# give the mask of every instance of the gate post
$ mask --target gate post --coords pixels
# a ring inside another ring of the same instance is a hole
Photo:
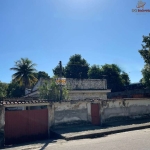
[[[4,106],[0,106],[0,148],[3,148],[4,146],[4,138],[5,140],[4,133],[5,119],[5,107]]]
[[[51,127],[53,126],[54,122],[54,104],[50,104],[47,106],[48,110],[48,133],[49,139],[51,136]]]

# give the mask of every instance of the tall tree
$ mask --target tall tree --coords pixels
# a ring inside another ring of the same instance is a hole
[[[35,77],[39,80],[40,78],[49,79],[50,79],[50,76],[48,75],[49,74],[43,71],[40,71],[36,73],[33,73]]]
[[[6,97],[7,96],[7,92],[8,84],[4,83],[0,81],[0,97]]]
[[[121,82],[122,82],[124,86],[126,86],[130,84],[130,79],[127,73],[123,71],[120,76],[121,76]]]
[[[60,66],[58,64],[53,70],[53,72],[55,76],[59,76],[60,74]],[[62,67],[62,76],[65,77],[65,69],[66,68]]]
[[[114,92],[119,91],[124,89],[124,86],[130,82],[129,78],[127,73],[123,72],[116,64],[106,64],[102,66],[102,71],[104,76],[105,74],[104,78],[107,79],[107,84],[108,88],[112,90],[112,92]]]
[[[143,70],[142,68],[142,72],[143,78],[141,80],[144,85],[149,88],[150,88],[150,33],[149,36],[143,36],[143,42],[142,40],[143,45],[142,43],[142,48],[143,49],[139,50],[140,55],[143,57],[145,64]]]
[[[34,77],[33,73],[37,71],[36,70],[34,67],[37,65],[33,63],[32,62],[32,61],[27,58],[21,58],[21,59],[15,62],[15,66],[9,69],[15,71],[15,72],[12,76],[14,81],[17,81],[18,82],[26,88],[32,87],[30,86],[35,83],[38,80]]]
[[[147,88],[150,88],[150,69],[149,64],[145,64],[143,70],[142,68],[142,72],[141,70],[143,76],[141,80],[140,80],[143,85]]]
[[[92,65],[94,66],[91,66],[88,72],[88,77],[91,79],[98,79],[102,78],[103,73],[100,66],[96,65]]]
[[[88,75],[89,65],[85,59],[80,56],[82,55],[76,54],[72,56],[71,56],[68,63],[67,62],[67,66],[65,68],[65,77],[68,78],[76,78],[81,79],[88,78]]]
[[[14,97],[12,98],[16,97],[20,97],[24,96],[24,91],[25,93],[24,89],[18,82],[12,81],[12,82],[8,84],[7,95],[9,97]]]
[[[140,55],[143,57],[143,58],[146,64],[150,65],[150,33],[149,36],[143,36],[143,40],[142,43],[143,41],[142,48],[143,49],[139,50]]]

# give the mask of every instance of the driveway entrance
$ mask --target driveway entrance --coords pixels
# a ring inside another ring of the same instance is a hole
[[[40,140],[43,139],[48,138],[48,110],[46,109],[41,109],[39,110],[31,110],[13,111],[6,111],[5,114],[5,144],[12,144],[16,143],[25,142],[36,140]]]

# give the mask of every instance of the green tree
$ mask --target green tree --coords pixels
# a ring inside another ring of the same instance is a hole
[[[49,79],[51,80],[46,80],[39,88],[40,98],[48,99],[53,100],[59,101],[60,99],[60,86],[55,83],[56,78],[55,77],[53,78]],[[68,91],[66,86],[63,86],[62,89],[62,100],[67,100],[68,98]]]
[[[24,96],[25,91],[23,87],[18,83],[14,81],[12,81],[8,86],[7,92],[7,96],[10,97],[20,97]]]
[[[143,76],[141,80],[140,80],[143,85],[148,88],[150,88],[150,69],[148,64],[145,64],[143,70],[142,68],[142,72],[141,70]]]
[[[15,62],[15,66],[9,69],[14,71],[15,71],[15,72],[12,77],[13,77],[13,80],[20,83],[24,88],[28,88],[32,86],[37,80],[35,76],[32,74],[37,71],[36,70],[34,67],[37,65],[33,63],[32,62],[32,61],[27,58],[21,58],[21,59]]]
[[[146,87],[150,88],[150,33],[149,36],[143,36],[143,39],[142,44],[143,42],[142,47],[141,51],[140,49],[139,52],[140,54],[143,58],[145,63],[144,67],[141,72],[142,72],[143,78],[142,77],[141,81]]]
[[[102,66],[102,71],[105,79],[107,79],[107,85],[108,89],[109,89],[113,90],[111,91],[114,92],[118,91],[123,90],[124,86],[130,82],[129,78],[127,73],[123,72],[116,64],[106,64]]]
[[[123,71],[121,74],[121,80],[124,86],[126,86],[130,84],[130,79],[127,73]]]
[[[41,78],[46,79],[50,79],[50,76],[48,75],[49,74],[43,71],[38,71],[40,72],[34,73],[32,74],[39,80]]]
[[[92,65],[88,71],[88,77],[91,79],[98,79],[102,78],[103,73],[101,67],[97,65],[93,65],[93,67]]]
[[[3,84],[0,80],[0,97],[6,97],[7,96],[7,92],[8,84],[4,83]]]
[[[85,59],[80,56],[82,55],[76,54],[72,56],[71,56],[68,63],[67,62],[67,66],[65,68],[65,77],[68,78],[76,78],[81,79],[88,78],[88,75],[89,65]]]
[[[143,58],[146,64],[150,65],[150,33],[149,36],[143,36],[143,40],[142,43],[143,41],[142,48],[143,49],[139,50],[140,55],[143,57]]]
[[[55,76],[59,76],[60,74],[60,66],[58,65],[53,69],[53,73]],[[66,68],[62,67],[62,76],[65,77],[65,69]]]

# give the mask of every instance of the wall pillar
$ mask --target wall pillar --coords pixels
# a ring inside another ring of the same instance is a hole
[[[5,107],[4,106],[0,106],[0,148],[4,147],[4,142],[5,138],[4,133],[5,119]]]
[[[54,123],[54,104],[51,104],[47,106],[48,110],[48,131],[49,139],[51,135],[50,134],[50,130],[52,126]]]
[[[91,124],[92,123],[91,112],[91,102],[87,103],[87,110],[88,120]]]

